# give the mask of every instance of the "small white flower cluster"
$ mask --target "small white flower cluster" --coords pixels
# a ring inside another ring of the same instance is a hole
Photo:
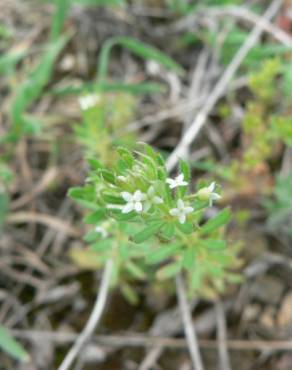
[[[125,205],[121,207],[122,213],[126,214],[134,211],[140,214],[142,211],[146,212],[154,205],[163,203],[163,199],[155,194],[155,190],[153,186],[150,186],[147,192],[148,193],[144,193],[137,189],[134,193],[124,192],[121,193],[122,198],[126,201]],[[188,214],[192,212],[195,209],[193,207],[186,205],[182,199],[177,199],[177,207],[170,209],[169,213],[173,216],[178,218],[178,220],[181,224],[185,223]],[[210,186],[200,189],[197,194],[197,197],[202,200],[209,200],[210,206],[212,206],[212,202],[219,199],[220,195],[214,192],[216,185],[214,181]],[[187,186],[188,184],[184,179],[184,175],[180,174],[174,179],[168,178],[165,182],[169,184],[170,190],[180,186]]]
[[[181,224],[185,223],[187,214],[191,213],[193,210],[193,208],[189,206],[186,206],[182,199],[178,199],[177,202],[177,208],[170,209],[169,213],[173,216],[177,217],[179,221]],[[177,187],[183,186],[187,186],[189,184],[184,180],[184,176],[185,175],[181,174],[174,178],[175,179],[168,178],[165,182],[169,184],[170,189],[173,189]]]
[[[212,182],[209,186],[201,189],[197,192],[197,197],[202,200],[209,200],[209,206],[212,206],[213,201],[220,199],[222,197],[217,193],[215,191],[216,183]],[[169,212],[171,215],[177,217],[180,223],[183,224],[186,220],[187,215],[193,211],[193,208],[189,206],[186,206],[182,199],[177,199],[177,208],[172,208]],[[188,184],[184,179],[184,175],[180,174],[174,179],[168,178],[165,182],[169,184],[170,190],[180,186],[187,186]]]
[[[96,94],[88,94],[90,95],[86,95],[79,98],[79,103],[82,109],[83,110],[87,110],[93,107],[99,102],[100,102],[100,96]]]
[[[186,186],[189,184],[185,181],[184,180],[184,176],[182,173],[173,179],[169,178],[165,182],[169,184],[170,189],[173,189],[180,186]]]
[[[186,216],[193,211],[193,208],[189,206],[186,206],[182,199],[178,199],[177,204],[177,208],[174,208],[169,211],[169,213],[173,216],[177,217],[180,223],[183,224],[186,220]]]
[[[147,193],[143,193],[139,190],[137,190],[132,194],[128,192],[122,192],[121,194],[123,198],[127,203],[123,206],[122,211],[122,213],[128,213],[132,211],[137,211],[135,212],[140,213],[144,210],[146,212],[150,209],[152,205],[156,204],[160,204],[163,203],[163,199],[155,195],[155,190],[153,186],[152,186],[148,189]]]

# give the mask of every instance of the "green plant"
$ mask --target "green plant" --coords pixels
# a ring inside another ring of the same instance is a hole
[[[13,176],[11,171],[8,166],[4,161],[0,160],[0,235],[1,237],[2,230],[5,220],[7,214],[9,209],[9,199],[8,186],[11,181]]]
[[[48,42],[46,46],[45,51],[40,60],[30,72],[26,73],[26,77],[23,82],[14,89],[14,96],[11,104],[10,115],[12,125],[9,133],[0,139],[0,142],[7,142],[16,141],[26,134],[34,134],[39,132],[41,128],[41,122],[30,114],[27,113],[29,108],[41,95],[44,89],[50,80],[52,75],[55,62],[61,51],[69,39],[69,36],[61,34],[63,24],[70,4],[70,0],[55,0],[56,8],[52,21],[51,30]],[[26,54],[26,50],[21,50],[17,52],[13,51],[3,56],[0,60],[0,71],[4,72],[13,73],[17,64]]]
[[[269,230],[273,233],[275,233],[283,239],[287,239],[287,236],[290,241],[292,238],[292,175],[286,177],[277,177],[276,184],[273,193],[275,199],[266,200],[264,203],[269,215],[267,221],[267,226]]]
[[[162,65],[167,69],[173,70],[182,76],[185,72],[182,67],[171,58],[164,53],[153,47],[135,39],[131,37],[123,36],[113,37],[107,40],[104,44],[101,50],[99,58],[98,67],[98,74],[97,72],[98,81],[102,81],[106,79],[109,62],[110,54],[113,48],[113,47],[120,46],[130,51],[136,55],[146,60],[152,60],[156,61]]]
[[[132,95],[124,93],[98,93],[81,96],[79,100],[82,110],[83,122],[75,126],[75,132],[77,140],[82,144],[86,157],[99,159],[103,163],[109,165],[116,160],[116,151],[113,149],[121,144],[128,147],[133,147],[135,140],[134,134],[121,133],[133,116],[137,103],[137,99]]]
[[[143,151],[135,151],[134,155],[125,148],[118,148],[119,158],[116,164],[108,167],[95,160],[90,160],[91,170],[84,187],[70,189],[70,196],[92,210],[85,218],[85,223],[93,224],[94,228],[86,235],[85,240],[91,243],[91,248],[95,253],[96,264],[101,267],[109,258],[114,261],[112,284],[120,284],[124,293],[134,295],[127,282],[128,278],[133,279],[151,280],[155,278],[162,280],[171,278],[182,270],[187,274],[189,291],[207,297],[213,297],[218,290],[222,292],[226,282],[238,280],[238,276],[229,270],[237,266],[236,257],[236,248],[228,248],[222,232],[231,215],[228,208],[221,211],[214,217],[208,220],[205,219],[205,211],[219,196],[216,192],[215,182],[208,186],[199,184],[195,193],[189,193],[190,170],[186,162],[180,161],[181,174],[174,179],[169,178],[162,157],[145,144]]]
[[[23,348],[9,333],[1,324],[0,326],[0,348],[11,356],[17,360],[24,362],[26,362],[29,360],[29,356],[25,350]]]
[[[237,157],[231,161],[228,165],[221,165],[212,160],[205,161],[204,163],[195,164],[195,167],[200,168],[214,174],[217,178],[225,181],[227,192],[231,199],[233,195],[244,194],[250,196],[259,193],[269,193],[272,189],[272,179],[268,164],[271,159],[279,152],[284,143],[290,147],[292,143],[292,126],[289,105],[279,100],[279,92],[283,92],[283,71],[285,71],[285,64],[279,57],[265,60],[257,70],[249,75],[249,87],[252,95],[246,104],[246,108],[244,117],[242,121],[242,127],[240,139],[240,151],[237,151]],[[229,110],[224,105],[220,110],[224,119],[229,114]]]

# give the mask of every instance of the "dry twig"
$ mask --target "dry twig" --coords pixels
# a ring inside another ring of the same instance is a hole
[[[186,337],[187,342],[193,365],[195,370],[204,370],[203,365],[199,349],[199,346],[195,330],[193,326],[192,321],[191,315],[189,307],[187,300],[185,289],[183,281],[181,274],[176,275],[176,287],[179,304],[180,309],[184,326]]]
[[[218,301],[215,305],[216,310],[217,326],[217,332],[218,350],[219,354],[220,366],[221,370],[231,370],[230,360],[229,358],[226,340],[227,342],[225,314],[224,310],[220,301]]]
[[[120,348],[125,347],[147,347],[158,346],[176,349],[185,349],[188,345],[185,339],[151,336],[128,332],[126,335],[97,335],[92,337],[93,341],[100,345],[107,346],[111,346]],[[292,340],[251,340],[231,339],[226,341],[227,346],[230,350],[243,351],[292,351]],[[77,334],[64,332],[37,331],[33,330],[19,330],[15,329],[10,331],[16,338],[30,340],[36,340],[40,337],[61,345],[74,342],[78,336]],[[216,340],[202,339],[198,341],[201,348],[212,349],[216,349],[218,345]]]
[[[167,160],[167,166],[169,170],[173,169],[177,163],[180,157],[184,157],[187,149],[193,142],[204,125],[208,116],[226,89],[246,56],[250,50],[258,40],[264,29],[262,22],[258,22],[227,68],[215,86],[213,91],[207,99],[204,105],[197,115],[190,127],[186,131],[176,147]],[[282,4],[282,0],[274,0],[269,7],[263,16],[263,19],[268,20],[272,19],[277,13]]]
[[[76,229],[62,220],[47,214],[43,214],[34,212],[29,212],[21,211],[19,212],[12,213],[7,217],[6,222],[10,224],[31,223],[39,223],[62,232],[70,236],[75,237],[80,237],[80,232]]]
[[[90,339],[100,319],[104,309],[106,302],[109,290],[111,277],[113,268],[113,261],[109,259],[106,263],[103,274],[99,291],[91,314],[83,330],[59,367],[58,370],[68,370],[83,347]]]

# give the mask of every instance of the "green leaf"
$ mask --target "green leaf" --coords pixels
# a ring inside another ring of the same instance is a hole
[[[144,228],[143,230],[133,236],[133,241],[137,243],[141,243],[148,239],[152,236],[159,231],[164,224],[164,222],[154,222]]]
[[[152,60],[156,61],[161,64],[168,69],[171,69],[182,75],[184,71],[182,67],[167,55],[152,47],[133,38],[124,36],[114,37],[106,41],[101,49],[98,70],[98,80],[102,81],[106,78],[109,61],[110,54],[111,50],[114,46],[119,45],[131,51],[135,54],[144,59],[148,60]]]
[[[208,249],[211,250],[222,250],[226,248],[226,241],[224,240],[218,240],[208,239],[206,240],[201,240],[200,243],[202,245]]]
[[[92,242],[98,240],[96,239],[100,239],[101,236],[102,235],[94,230],[92,230],[86,234],[83,239],[85,239],[83,240],[90,243]]]
[[[191,288],[194,290],[199,290],[201,288],[202,272],[197,263],[195,267],[192,271],[191,276],[190,282],[191,280]]]
[[[144,94],[149,95],[157,93],[162,93],[166,91],[166,87],[160,83],[146,82],[142,82],[137,84],[133,84],[120,82],[111,82],[101,81],[94,85],[94,90],[105,92],[122,92],[134,95],[139,94]]]
[[[160,280],[164,280],[170,278],[174,276],[178,273],[180,272],[181,268],[182,267],[181,262],[175,262],[165,266],[158,270],[157,274],[156,274],[158,279]]]
[[[112,246],[113,242],[113,240],[109,239],[103,239],[95,243],[90,246],[91,249],[96,252],[104,252],[110,250]]]
[[[190,222],[186,222],[182,224],[178,222],[177,223],[176,225],[179,230],[185,234],[190,234],[192,233],[194,229],[192,223]]]
[[[156,250],[152,251],[151,252],[146,258],[146,263],[151,264],[155,264],[163,262],[165,260],[170,257],[181,248],[181,244],[177,243],[175,244],[171,244],[158,246]]]
[[[24,349],[9,333],[1,324],[0,326],[0,348],[17,360],[24,362],[28,362],[29,358],[28,354]]]
[[[121,205],[125,204],[125,201],[120,197],[115,195],[115,194],[104,192],[102,195],[103,199],[108,203],[117,204]]]
[[[101,174],[105,181],[109,182],[110,183],[115,185],[116,183],[116,179],[114,173],[108,170],[102,169],[100,170],[99,171],[100,175]]]
[[[135,278],[140,280],[144,280],[146,279],[146,275],[144,271],[136,264],[130,261],[128,262],[127,262],[125,267],[128,272]]]
[[[126,300],[131,304],[135,305],[138,304],[139,300],[139,298],[137,294],[133,288],[129,285],[125,283],[123,283],[121,287],[121,291]]]
[[[99,209],[94,212],[88,215],[84,218],[84,222],[88,224],[95,224],[102,220],[104,218],[106,211],[105,209]]]
[[[92,186],[88,185],[89,186],[79,187],[74,187],[70,189],[69,188],[68,195],[75,200],[93,200],[95,195],[94,193],[94,189]]]
[[[184,160],[180,160],[179,165],[181,173],[184,175],[184,180],[188,182],[190,180],[191,170],[190,172],[190,167],[188,162]]]
[[[61,34],[64,22],[69,9],[70,3],[71,0],[55,0],[56,5],[56,9],[52,20],[52,24],[51,28],[50,39],[52,42],[57,41]]]
[[[183,261],[183,265],[186,269],[191,270],[194,268],[194,265],[196,261],[196,254],[195,247],[193,246],[188,246],[188,247],[185,252],[184,255]]]
[[[76,202],[85,207],[94,210],[95,210],[100,207],[94,203],[92,190],[94,189],[83,187],[75,187],[68,190],[68,196],[75,200]]]
[[[134,164],[135,162],[135,159],[131,152],[127,149],[122,147],[118,147],[117,150],[119,154],[124,161],[130,169]]]
[[[27,50],[12,50],[7,52],[0,56],[0,74],[3,75],[8,76],[12,74],[15,70],[16,66],[20,61],[20,60],[24,58],[27,52]]]
[[[69,39],[67,35],[59,38],[54,42],[47,46],[47,50],[34,70],[30,73],[25,81],[21,84],[17,86],[17,92],[14,100],[11,105],[11,117],[13,125],[12,132],[16,139],[20,137],[24,133],[32,133],[32,128],[31,124],[32,120],[24,115],[27,109],[41,94],[44,88],[51,78],[55,61],[61,51]]]
[[[9,204],[9,198],[7,193],[5,192],[7,191],[1,191],[0,189],[0,237],[1,235],[2,227],[3,227],[6,216],[8,212]]]
[[[94,170],[99,170],[103,168],[103,165],[97,160],[93,158],[89,158],[88,161],[89,164],[91,169]]]
[[[151,159],[152,157],[153,161],[161,165],[159,162],[159,155],[151,146],[146,143],[142,142],[138,143],[142,146],[147,156],[148,155]]]
[[[202,234],[206,234],[214,231],[226,224],[227,224],[230,219],[231,215],[230,210],[229,208],[225,208],[225,209],[221,211],[213,218],[207,221],[200,229],[200,233]]]
[[[172,239],[175,233],[175,227],[174,223],[167,223],[162,227],[161,232],[162,236],[166,238],[167,239]]]
[[[101,82],[87,83],[83,83],[78,86],[71,86],[73,85],[65,86],[59,86],[53,87],[50,91],[51,94],[58,96],[62,96],[79,95],[85,92],[101,93],[114,92],[123,92],[129,94],[135,95],[139,94],[150,95],[157,93],[161,93],[166,90],[165,86],[161,84],[148,82],[136,84],[132,84],[119,82],[113,82],[99,81]]]
[[[137,217],[137,213],[133,211],[128,213],[123,213],[119,210],[111,209],[111,212],[118,221],[127,221],[131,220],[136,217]]]

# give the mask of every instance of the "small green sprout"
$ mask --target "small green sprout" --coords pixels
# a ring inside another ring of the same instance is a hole
[[[82,204],[91,209],[91,213],[85,217],[85,222],[93,225],[93,229],[86,235],[85,240],[91,244],[91,249],[96,252],[96,259],[101,267],[109,258],[114,261],[113,285],[119,283],[123,291],[129,291],[128,279],[150,280],[154,278],[164,280],[172,277],[182,271],[186,274],[189,290],[210,298],[223,290],[226,282],[238,280],[238,276],[229,271],[237,267],[236,248],[228,248],[223,234],[225,226],[230,218],[230,212],[228,208],[221,210],[212,218],[206,219],[206,209],[220,198],[215,182],[193,192],[189,192],[190,178],[190,170],[187,162],[181,161],[180,166],[181,173],[173,179],[169,177],[163,158],[145,143],[142,151],[131,152],[124,148],[118,148],[119,158],[116,164],[106,167],[96,160],[91,160],[91,171],[84,187],[71,189],[70,195]]]

